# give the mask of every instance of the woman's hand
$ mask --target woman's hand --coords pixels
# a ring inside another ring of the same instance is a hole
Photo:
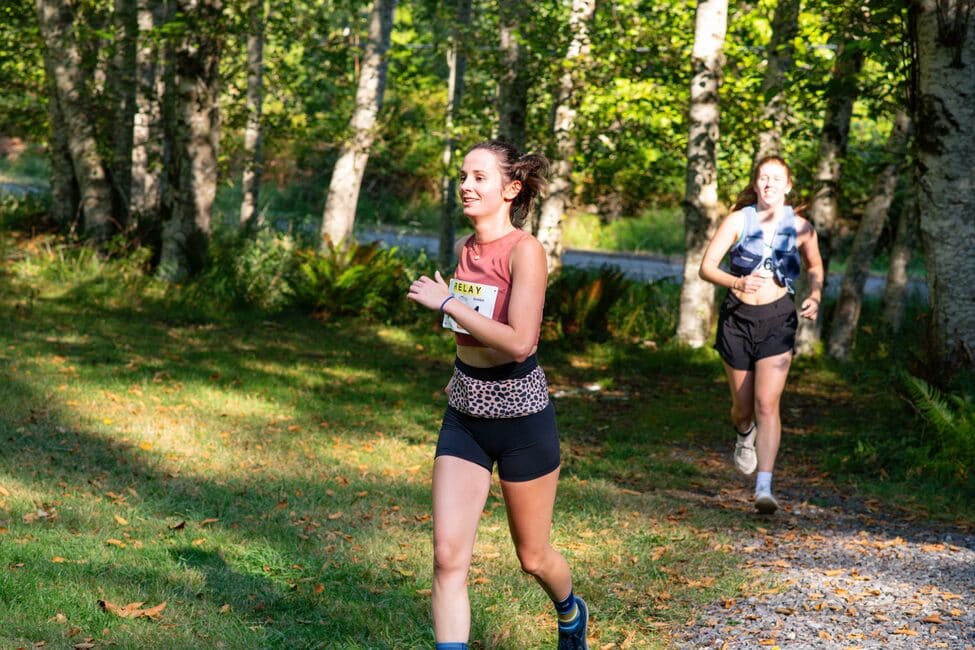
[[[802,302],[800,316],[801,316],[810,320],[815,320],[819,308],[820,300],[814,297],[808,297]]]
[[[450,294],[448,286],[439,271],[435,271],[435,277],[431,278],[425,275],[420,277],[411,284],[407,297],[408,299],[413,300],[425,307],[432,310],[439,310],[442,303]]]
[[[754,293],[761,289],[770,278],[754,273],[749,275],[736,278],[732,286],[736,290],[741,293],[748,294]]]

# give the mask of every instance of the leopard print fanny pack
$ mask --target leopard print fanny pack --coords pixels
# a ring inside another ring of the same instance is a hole
[[[539,412],[548,407],[549,397],[546,376],[541,367],[536,365],[529,373],[522,377],[497,380],[478,379],[470,376],[455,366],[454,373],[445,389],[449,405],[460,412],[476,417],[487,418],[510,418],[526,416]]]

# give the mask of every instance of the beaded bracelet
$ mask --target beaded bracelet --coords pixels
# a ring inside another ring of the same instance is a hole
[[[450,293],[443,301],[440,306],[440,312],[442,313],[444,312],[444,308],[447,302],[452,299],[456,297],[455,295],[451,294]]]

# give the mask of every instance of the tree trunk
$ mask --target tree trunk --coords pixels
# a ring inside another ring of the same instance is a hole
[[[498,89],[498,112],[499,118],[498,137],[512,144],[522,151],[526,148],[527,109],[527,99],[528,85],[525,58],[518,28],[525,17],[527,4],[520,0],[499,0],[500,28],[501,67]]]
[[[908,283],[908,267],[913,251],[917,227],[918,201],[913,192],[905,201],[898,219],[891,251],[885,287],[883,321],[889,331],[897,333],[901,329]]]
[[[447,53],[448,75],[448,99],[445,114],[445,136],[442,157],[440,238],[439,243],[439,262],[442,269],[446,270],[453,265],[455,230],[455,222],[457,206],[457,175],[453,167],[453,156],[456,143],[454,124],[462,100],[466,62],[466,53],[462,44],[463,30],[469,26],[471,19],[471,0],[457,0],[456,13]]]
[[[137,15],[139,36],[135,56],[135,75],[136,81],[131,158],[131,173],[129,203],[130,227],[134,227],[148,236],[155,245],[159,244],[160,213],[164,182],[165,152],[164,148],[163,99],[165,91],[165,75],[163,71],[164,49],[150,34],[167,19],[167,3],[150,0],[138,0]]]
[[[247,122],[244,139],[244,168],[242,178],[243,195],[240,212],[240,225],[245,226],[254,218],[259,206],[259,196],[262,167],[262,138],[261,117],[263,98],[263,56],[265,24],[265,11],[264,0],[249,0],[248,7],[250,22],[250,30],[247,43],[247,64],[248,74],[247,97]],[[260,223],[260,214],[256,214],[256,222]]]
[[[48,99],[48,114],[51,131],[50,139],[48,147],[52,170],[51,187],[52,196],[51,217],[59,226],[73,229],[77,224],[80,204],[79,188],[74,172],[71,154],[66,131],[63,127],[64,120],[59,101],[52,53],[45,48],[43,55],[47,79]]]
[[[827,90],[826,105],[820,142],[817,166],[814,176],[814,192],[807,214],[817,231],[823,264],[824,290],[828,282],[828,274],[832,243],[838,220],[838,195],[841,176],[841,164],[846,150],[853,105],[858,94],[857,76],[863,64],[864,57],[861,49],[841,40],[838,46],[831,82]],[[815,320],[801,319],[796,336],[796,351],[801,354],[812,354],[821,340],[823,315],[824,309],[820,309]],[[808,278],[803,274],[797,287],[796,295],[802,297],[808,292]]]
[[[110,168],[113,193],[113,211],[121,225],[128,226],[132,180],[132,153],[134,137],[134,119],[136,108],[137,79],[136,74],[136,57],[138,33],[137,0],[115,0],[114,18],[116,39],[114,56],[111,63],[108,87],[112,109],[110,130],[113,149]]]
[[[910,128],[910,119],[905,110],[900,110],[895,118],[894,125],[886,146],[887,162],[876,179],[871,198],[866,207],[857,230],[848,260],[832,322],[828,350],[830,356],[840,359],[849,358],[862,304],[864,287],[875,248],[893,200],[907,148]]]
[[[554,273],[561,267],[563,250],[562,241],[562,222],[566,208],[572,197],[572,158],[575,153],[575,141],[574,124],[583,68],[589,56],[589,25],[595,10],[595,0],[573,0],[569,24],[572,37],[564,62],[556,99],[553,126],[556,153],[547,195],[541,205],[537,236],[545,251],[549,273]]]
[[[722,80],[723,48],[727,27],[727,0],[703,0],[698,3],[692,59],[693,76],[691,81],[689,118],[688,159],[683,207],[685,222],[685,256],[677,337],[679,341],[693,347],[702,347],[708,338],[714,313],[714,286],[700,278],[698,272],[703,255],[720,217],[718,200],[717,153],[719,130],[719,91]]]
[[[161,279],[178,282],[201,271],[205,265],[211,228],[212,208],[216,192],[219,131],[219,116],[218,107],[222,12],[221,0],[177,0],[175,8],[186,22],[186,28],[179,36],[174,49],[173,74],[175,95],[168,123],[169,137],[173,148],[164,207],[165,214],[162,226],[162,248],[158,272]]]
[[[76,13],[75,8],[59,0],[36,0],[39,23],[57,92],[57,103],[63,122],[51,127],[65,129],[75,177],[78,184],[84,231],[87,236],[96,242],[106,241],[112,230],[112,196],[103,159],[99,151],[95,133],[90,117],[89,102],[80,65],[80,54],[74,31],[73,19]]]
[[[800,9],[800,0],[779,0],[776,5],[772,23],[772,36],[766,52],[767,64],[762,85],[762,95],[764,104],[758,141],[754,163],[769,155],[781,155],[783,133],[789,118],[789,108],[786,98],[786,77],[793,65],[794,43],[798,30],[798,20]]]
[[[375,0],[371,16],[368,40],[361,64],[354,110],[350,125],[352,135],[344,144],[331,178],[321,227],[322,249],[326,249],[329,241],[334,245],[345,245],[352,236],[359,190],[375,134],[378,114],[380,110],[384,91],[387,66],[385,55],[389,47],[396,0]]]
[[[975,22],[972,18],[974,0],[915,0],[912,7],[911,34],[915,57],[914,80],[914,121],[917,125],[915,182],[920,212],[920,228],[926,263],[936,349],[944,366],[954,368],[975,366],[975,301],[972,296],[975,283],[975,219],[975,104],[972,99],[975,94]]]

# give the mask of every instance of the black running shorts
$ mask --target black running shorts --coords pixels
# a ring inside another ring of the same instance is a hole
[[[499,475],[502,480],[514,482],[528,481],[545,475],[560,467],[560,453],[554,406],[551,401],[543,410],[527,416],[495,419],[470,416],[448,406],[445,413],[436,450],[436,456],[446,455],[462,458],[493,472],[493,464],[497,462]]]
[[[794,304],[788,294],[771,303],[760,305],[750,305],[743,302],[729,291],[720,308],[715,348],[727,364],[738,370],[754,370],[755,361],[790,351],[794,353],[798,318]]]

